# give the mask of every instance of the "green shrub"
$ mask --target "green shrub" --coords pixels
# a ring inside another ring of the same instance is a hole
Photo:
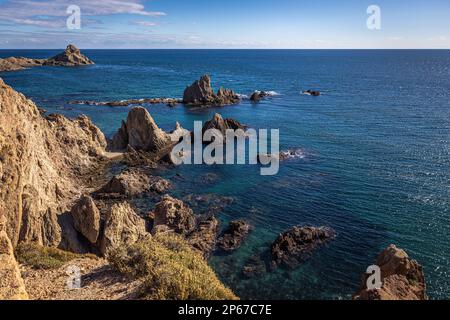
[[[171,234],[161,234],[127,247],[114,250],[109,256],[110,263],[121,273],[136,278],[142,278],[141,294],[143,299],[168,300],[224,300],[237,299],[233,292],[222,284],[214,272],[208,265],[201,255],[193,250],[180,236]]]
[[[96,258],[92,255],[81,255],[69,252],[64,251],[56,248],[44,247],[36,244],[30,243],[21,243],[16,247],[15,252],[15,256],[19,263],[30,266],[35,269],[56,269],[62,267],[66,263],[71,261],[77,258],[83,257],[87,257]]]

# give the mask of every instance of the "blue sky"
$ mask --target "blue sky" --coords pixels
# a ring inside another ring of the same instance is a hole
[[[318,0],[314,1],[298,0],[154,0],[150,1],[132,0],[0,0],[0,48],[63,48],[69,41],[82,48],[300,48],[450,48],[450,0],[370,0]],[[81,30],[69,30],[66,25],[67,16],[66,10],[69,5],[78,5],[81,10]],[[366,25],[368,5],[377,4],[381,10],[381,30],[369,30]]]

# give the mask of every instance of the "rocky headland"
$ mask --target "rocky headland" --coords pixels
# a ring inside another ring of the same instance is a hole
[[[45,59],[33,59],[22,57],[11,57],[3,59],[0,59],[0,72],[17,71],[34,67],[43,66],[58,66],[71,67],[76,66],[91,65],[95,63],[81,53],[81,52],[75,45],[69,44],[65,50],[61,53],[53,57]]]

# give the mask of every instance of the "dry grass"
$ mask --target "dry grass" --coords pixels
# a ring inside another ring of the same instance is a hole
[[[214,272],[199,253],[193,251],[185,241],[177,235],[162,234],[125,248],[120,248],[112,252],[109,257],[110,263],[122,273],[135,278],[143,278],[141,289],[142,298],[160,300],[226,300],[237,299],[233,292],[222,284]]]

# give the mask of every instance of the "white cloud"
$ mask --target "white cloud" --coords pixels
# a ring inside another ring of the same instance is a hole
[[[133,21],[132,23],[139,26],[148,27],[152,27],[157,25],[156,23],[147,21]]]

